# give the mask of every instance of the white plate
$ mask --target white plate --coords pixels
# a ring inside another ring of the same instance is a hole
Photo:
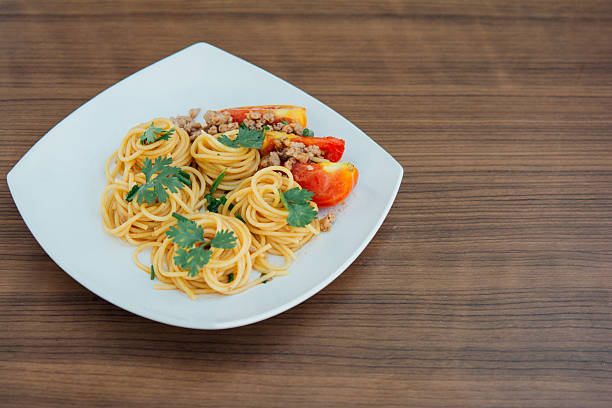
[[[358,128],[326,105],[279,78],[241,59],[205,43],[197,43],[134,74],[99,94],[60,122],[33,146],[7,175],[8,184],[14,200],[25,222],[41,246],[60,267],[88,289],[117,306],[147,318],[172,325],[202,329],[217,329],[241,326],[274,316],[302,302],[322,289],[343,272],[364,249],[381,225],[391,206],[401,183],[403,170],[399,163]],[[211,109],[262,104],[292,104],[307,107],[308,125],[320,136],[331,135],[345,139],[348,145],[342,161],[353,162],[359,170],[359,182],[343,206],[331,232],[321,234],[301,250],[287,277],[280,277],[235,296],[203,295],[194,302],[181,292],[155,290],[148,276],[134,266],[131,259],[133,248],[103,231],[99,210],[101,192],[105,186],[104,165],[107,158],[117,147],[129,128],[154,117],[184,114],[192,107]]]

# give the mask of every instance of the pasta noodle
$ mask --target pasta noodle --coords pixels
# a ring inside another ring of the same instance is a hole
[[[266,136],[252,127],[239,135],[242,130],[223,132],[239,147],[231,147],[219,142],[218,137],[202,131],[191,144],[189,135],[181,126],[189,128],[193,136],[203,127],[193,121],[194,114],[175,125],[170,119],[158,118],[136,125],[128,131],[117,150],[107,160],[105,168],[107,183],[101,198],[101,214],[104,231],[135,246],[133,261],[137,267],[159,281],[154,288],[162,290],[180,290],[192,299],[201,294],[215,293],[225,295],[237,294],[276,276],[287,275],[289,266],[296,258],[296,252],[329,225],[317,218],[317,206],[311,199],[315,192],[302,190],[288,166],[258,167],[279,162],[268,161],[271,153],[262,148],[261,140]],[[300,142],[291,143],[303,166],[326,161],[318,148],[309,150]],[[263,118],[276,120],[285,129],[285,122],[266,111]],[[242,126],[253,121],[262,115],[256,112],[245,118]],[[144,250],[150,251],[150,263],[145,265],[140,258]],[[268,155],[262,163],[259,150]],[[328,146],[330,138],[321,138]],[[280,256],[278,263],[271,256]]]
[[[204,132],[202,132],[193,143],[191,147],[191,154],[201,171],[206,181],[209,186],[224,170],[226,174],[218,188],[222,190],[232,190],[238,186],[244,179],[251,176],[257,171],[260,161],[260,156],[257,149],[251,149],[243,147],[237,148],[227,146],[218,141],[216,137]],[[239,132],[236,130],[223,133],[228,136],[234,136]]]
[[[118,150],[108,158],[106,165],[106,173],[108,182],[113,182],[117,176],[122,177],[125,181],[130,173],[137,173],[139,172],[145,158],[153,159],[159,156],[163,156],[172,158],[174,166],[186,166],[190,164],[192,160],[190,153],[190,144],[189,135],[181,128],[176,128],[168,118],[156,118],[149,122],[145,122],[131,128],[124,138]],[[175,133],[171,136],[169,140],[159,140],[150,144],[141,144],[139,139],[152,122],[156,127],[166,130],[174,129]],[[115,167],[111,171],[110,167],[115,161]]]
[[[145,202],[140,204],[135,200],[127,203],[125,196],[135,183],[144,184],[145,178],[142,173],[135,175],[129,174],[127,180],[119,179],[107,185],[103,192],[101,202],[101,211],[104,229],[111,235],[118,237],[133,245],[139,245],[146,242],[157,240],[170,224],[173,212],[185,215],[201,209],[204,203],[203,197],[205,189],[205,183],[200,173],[191,167],[186,166],[181,169],[190,175],[191,186],[186,186],[177,193],[170,193],[167,202],[149,205]]]
[[[222,214],[232,216],[239,214],[246,222],[253,237],[253,246],[258,249],[271,246],[267,253],[281,256],[285,259],[283,266],[276,266],[267,261],[265,256],[258,257],[255,263],[255,268],[261,272],[266,273],[270,276],[285,275],[292,261],[296,259],[295,252],[308,242],[312,237],[320,232],[319,220],[315,219],[305,227],[294,227],[287,224],[288,211],[284,207],[280,198],[279,190],[285,191],[300,186],[293,179],[292,173],[284,167],[278,166],[272,166],[260,170],[251,177],[241,182],[232,192],[227,195],[227,202],[223,207]]]
[[[187,214],[200,209],[204,203],[205,182],[200,172],[188,166],[191,162],[189,137],[183,129],[173,127],[172,122],[165,118],[156,118],[149,122],[145,122],[130,129],[124,138],[118,150],[109,157],[106,164],[107,186],[103,192],[101,200],[101,211],[104,229],[111,235],[121,238],[132,245],[136,245],[157,239],[172,218],[172,212]],[[144,184],[145,178],[141,171],[145,157],[154,160],[159,156],[170,157],[174,166],[182,166],[182,170],[188,174],[192,184],[176,193],[170,193],[167,202],[149,205],[144,202],[140,205],[134,200],[128,203],[125,196],[135,184]],[[140,137],[151,124],[165,131],[174,131],[168,140],[162,139],[149,144],[140,144]],[[110,169],[114,162],[114,169]]]
[[[177,249],[176,245],[168,238],[142,244],[134,252],[133,259],[136,265],[145,272],[150,273],[150,267],[141,263],[137,255],[146,248],[151,247],[151,264],[155,270],[155,275],[163,284],[156,287],[160,289],[178,289],[186,293],[190,298],[195,299],[197,294],[214,293],[229,295],[239,293],[262,282],[264,277],[251,281],[250,276],[254,259],[260,258],[262,251],[251,253],[252,236],[244,223],[236,218],[209,212],[188,214],[187,217],[203,227],[205,238],[209,239],[222,230],[231,230],[237,237],[236,246],[231,249],[214,249],[209,262],[203,267],[198,275],[191,277],[187,272],[175,266],[173,259]],[[229,279],[229,274],[233,274],[233,280]]]

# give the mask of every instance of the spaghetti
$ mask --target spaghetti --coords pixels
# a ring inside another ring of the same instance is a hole
[[[168,227],[173,213],[188,214],[200,210],[204,204],[205,181],[198,171],[186,165],[181,169],[189,175],[192,186],[186,186],[181,190],[175,193],[170,193],[167,202],[150,204],[144,203],[140,204],[135,200],[130,202],[126,201],[126,196],[134,184],[144,184],[145,178],[142,173],[135,174],[127,173],[127,179],[117,179],[107,185],[103,192],[101,200],[101,212],[105,231],[110,234],[126,241],[132,245],[136,245],[157,240]]]
[[[257,171],[260,161],[260,155],[257,149],[251,149],[244,147],[235,148],[227,146],[218,141],[216,137],[204,132],[202,132],[193,143],[191,147],[191,154],[209,185],[224,171],[226,175],[218,187],[221,190],[233,190],[246,178],[251,176]],[[233,137],[239,132],[235,130],[223,133],[226,135]]]
[[[133,127],[128,131],[117,150],[108,158],[105,168],[107,183],[101,198],[101,213],[104,231],[135,246],[133,260],[136,266],[161,282],[154,287],[161,290],[179,290],[194,300],[197,295],[215,293],[225,295],[237,294],[277,276],[287,275],[297,251],[323,230],[328,230],[331,223],[329,215],[321,220],[317,219],[317,199],[338,200],[341,194],[348,193],[357,179],[345,165],[327,162],[341,159],[344,141],[332,137],[315,138],[313,131],[306,129],[305,108],[271,105],[260,107],[236,108],[221,112],[207,111],[207,131],[227,130],[231,121],[240,122],[240,129],[224,132],[221,137],[202,131],[191,144],[187,130],[202,129],[201,125],[192,120],[174,124],[167,118],[156,118]],[[150,264],[146,264],[139,258],[144,250],[150,251]],[[313,187],[306,189],[299,185],[308,183]],[[353,183],[348,189],[343,187],[347,181]],[[278,262],[271,256],[280,256]]]
[[[136,265],[149,274],[152,268],[144,264],[138,259],[138,254],[146,248],[151,248],[151,264],[156,278],[161,281],[162,285],[156,285],[156,289],[169,290],[177,289],[186,293],[192,300],[199,294],[215,293],[230,295],[242,292],[262,282],[265,278],[261,277],[250,281],[254,260],[259,259],[268,247],[261,247],[258,251],[250,252],[252,241],[252,236],[244,223],[235,217],[231,217],[209,212],[204,213],[193,213],[186,216],[202,227],[206,238],[211,238],[217,232],[224,230],[232,231],[237,238],[235,247],[231,249],[215,249],[209,261],[196,276],[190,276],[188,272],[175,265],[174,258],[179,247],[168,237],[155,241],[147,242],[138,246],[134,252],[133,259]],[[172,221],[169,226],[177,223]]]
[[[166,118],[156,118],[149,122],[145,122],[131,128],[126,135],[120,145],[119,149],[108,158],[106,165],[106,174],[108,182],[112,183],[117,176],[126,181],[130,173],[135,173],[139,172],[145,158],[152,159],[159,156],[171,157],[174,165],[180,167],[189,165],[192,160],[190,153],[190,144],[189,135],[181,128],[175,128],[170,120]],[[142,144],[139,139],[151,124],[158,128],[167,131],[174,131],[169,140],[165,140],[161,139],[149,144]],[[114,168],[110,170],[114,162]]]
[[[319,220],[315,218],[312,222],[304,227],[294,227],[287,224],[288,211],[282,204],[279,191],[285,191],[300,185],[294,181],[291,171],[282,166],[272,166],[260,170],[251,177],[241,182],[232,192],[227,195],[227,202],[223,207],[222,214],[232,216],[240,215],[246,222],[249,230],[253,236],[253,246],[257,249],[271,247],[266,252],[270,254],[282,256],[285,264],[279,266],[271,264],[265,255],[257,258],[255,264],[255,268],[269,276],[286,275],[291,262],[296,259],[295,252],[308,242],[312,237],[320,232]]]

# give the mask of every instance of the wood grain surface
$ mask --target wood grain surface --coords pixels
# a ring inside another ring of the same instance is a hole
[[[4,1],[0,1],[0,274],[0,407],[186,406],[271,407],[611,407],[612,401],[612,2],[608,1],[452,1],[236,2]],[[196,331],[162,325],[128,313],[95,296],[63,272],[41,249],[20,217],[7,188],[6,173],[43,134],[81,104],[124,77],[197,41],[209,42],[278,75],[315,96],[351,120],[397,158],[405,169],[403,184],[386,221],[369,246],[341,277],[308,301],[272,319],[241,328],[221,331]]]

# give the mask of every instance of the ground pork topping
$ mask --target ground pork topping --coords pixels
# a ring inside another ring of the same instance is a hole
[[[279,166],[281,165],[281,161],[279,155],[276,151],[272,151],[269,155],[263,157],[260,162],[260,168],[263,168],[271,166]]]
[[[248,112],[245,117],[243,124],[250,129],[263,130],[265,125],[273,130],[282,131],[286,133],[293,133],[302,136],[303,128],[300,124],[295,122],[289,123],[285,121],[274,123],[276,119],[272,110],[268,110],[263,113],[257,112]],[[240,123],[234,122],[230,113],[226,111],[215,111],[209,110],[203,115],[206,122],[205,131],[210,134],[222,133],[231,130],[238,130]]]
[[[305,163],[309,163],[313,161],[313,158],[323,159],[323,154],[318,145],[313,145],[307,146],[300,142],[295,142],[288,138],[284,137],[283,138],[274,140],[275,151],[272,152],[268,155],[263,157],[260,163],[260,168],[267,167],[273,165],[282,165],[289,169],[291,169],[296,162]]]
[[[320,222],[320,229],[322,232],[326,232],[330,230],[337,217],[336,215],[332,213],[328,213],[327,216],[319,220]]]
[[[201,132],[203,128],[202,124],[194,120],[197,115],[199,114],[200,110],[199,108],[194,108],[189,110],[189,116],[182,116],[172,117],[171,120],[176,126],[181,128],[185,130],[189,135],[192,142]]]

